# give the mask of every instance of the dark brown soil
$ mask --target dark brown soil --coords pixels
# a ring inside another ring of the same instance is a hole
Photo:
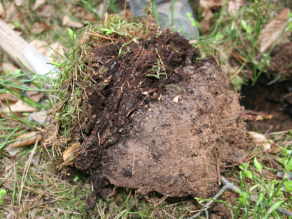
[[[270,64],[270,69],[273,73],[278,74],[283,74],[287,77],[292,77],[292,61],[291,63],[292,57],[292,42],[281,45],[277,46],[276,46],[271,55],[272,57]]]
[[[228,207],[223,204],[219,204],[221,205],[216,206],[211,210],[211,214],[210,219],[228,219],[232,218],[231,211]]]
[[[267,132],[282,131],[291,129],[292,125],[292,81],[288,80],[284,82],[278,82],[268,85],[271,80],[264,74],[260,76],[260,77],[255,86],[253,87],[251,82],[246,86],[242,87],[242,97],[240,101],[243,106],[248,110],[253,110],[255,111],[273,115],[272,119],[268,120],[260,121],[251,121],[247,122],[249,130],[259,129],[263,132]]]
[[[199,52],[189,44],[187,40],[177,34],[164,32],[160,35],[151,34],[142,38],[123,47],[122,54],[118,56],[120,48],[126,42],[106,43],[97,47],[92,46],[87,52],[88,73],[91,77],[86,87],[86,97],[83,103],[82,132],[77,133],[83,146],[75,160],[75,167],[87,174],[93,182],[94,192],[88,204],[95,203],[94,196],[98,194],[105,199],[113,194],[110,185],[135,189],[141,194],[146,194],[151,191],[156,191],[160,193],[179,197],[192,195],[202,198],[212,197],[218,190],[218,178],[228,165],[235,165],[244,161],[246,146],[244,133],[240,130],[244,129],[244,122],[238,116],[244,110],[239,104],[238,95],[229,90],[229,81],[212,56],[198,62]],[[152,70],[160,68],[160,76]]]

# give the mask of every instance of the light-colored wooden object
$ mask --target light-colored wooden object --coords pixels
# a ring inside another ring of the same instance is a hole
[[[23,55],[22,52],[25,46],[29,45],[28,44],[25,40],[14,31],[1,19],[0,20],[0,49],[8,55],[15,63],[17,65],[21,68],[23,68],[22,64],[16,59],[18,58],[29,70],[33,71],[32,67],[30,65],[26,60]]]

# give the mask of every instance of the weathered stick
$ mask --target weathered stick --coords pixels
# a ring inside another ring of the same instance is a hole
[[[24,68],[18,60],[19,59],[23,64],[25,66],[30,70],[33,71],[32,67],[31,66],[24,57],[22,53],[23,49],[28,45],[28,43],[14,31],[1,19],[0,20],[0,48],[3,52],[7,53],[10,58],[21,68]]]

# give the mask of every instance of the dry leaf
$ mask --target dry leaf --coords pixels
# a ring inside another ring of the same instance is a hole
[[[7,8],[6,9],[5,20],[7,23],[8,19],[11,19],[12,14],[15,12],[16,8],[15,7],[15,3],[13,3]]]
[[[46,2],[46,0],[36,0],[34,5],[33,10],[35,10]]]
[[[200,22],[200,30],[204,33],[208,31],[210,29],[211,25],[211,19],[214,15],[215,14],[211,11],[217,11],[221,9],[224,4],[224,0],[200,0],[200,6],[202,11],[202,15],[203,19]],[[227,0],[225,4],[226,4],[225,7],[227,7],[229,13],[236,14],[239,10],[243,4],[243,0]]]
[[[262,134],[257,133],[253,132],[248,132],[252,140],[255,144],[257,146],[261,147],[266,151],[270,153],[277,153],[281,151],[281,149],[277,146],[273,140],[268,139]]]
[[[50,29],[50,25],[49,27],[46,23],[42,22],[35,22],[32,26],[32,27],[31,31],[36,34],[39,34],[43,32],[48,29]]]
[[[5,16],[5,20],[6,22],[11,21],[20,21],[21,19],[21,15],[17,10],[15,4],[16,3],[13,3],[7,8]]]
[[[124,18],[128,18],[132,17],[132,14],[131,9],[125,9],[127,10],[123,10],[119,12],[119,15],[123,16]]]
[[[228,8],[228,12],[233,13],[231,14],[236,15],[243,4],[243,0],[231,0],[229,3]]]
[[[17,113],[30,112],[35,112],[39,109],[32,107],[31,108],[28,104],[21,100],[19,100],[14,104],[10,105],[10,107],[13,113]],[[6,113],[10,113],[10,111],[8,107],[5,107],[1,108],[0,106],[0,110]]]
[[[11,156],[15,156],[17,153],[18,155],[18,153],[20,150],[20,148],[15,148],[9,149],[5,148],[4,150],[6,150]]]
[[[62,21],[62,25],[65,26],[75,28],[79,28],[83,27],[83,24],[82,23],[71,20],[71,18],[67,16],[64,16]]]
[[[44,94],[42,92],[38,91],[26,91],[27,96],[33,100],[37,102],[41,100],[40,99],[44,97]],[[28,87],[32,89],[36,89],[38,88],[34,85],[32,84],[31,83]]]
[[[12,143],[8,145],[5,149],[8,151],[14,148],[16,148],[26,146],[33,144],[34,144],[38,141],[42,140],[42,132],[38,131],[36,132],[32,132],[21,135],[15,138],[16,139],[21,140]]]
[[[8,100],[9,104],[13,104],[17,102],[18,100],[16,97],[9,93],[5,93],[7,94],[0,94],[0,100],[5,106],[6,104],[6,100]]]
[[[48,115],[47,111],[39,111],[41,112],[31,113],[29,116],[29,120],[37,122],[41,124],[43,124],[47,122],[48,120]]]
[[[71,9],[66,12],[68,14],[74,13],[74,17],[80,19],[80,20],[84,20],[92,22],[93,21],[97,21],[97,19],[93,13],[91,12],[85,12],[83,7],[77,6],[79,7],[75,7],[72,12],[72,9]],[[101,4],[103,4],[102,2]]]
[[[265,26],[261,31],[259,36],[258,37],[258,42],[260,49],[261,52],[268,52],[269,50],[273,45],[281,34],[282,34],[286,27],[289,23],[288,16],[289,11],[290,13],[290,8],[285,8],[280,14],[276,16],[276,18],[271,21],[267,24]],[[280,38],[277,42],[277,45],[287,43],[289,42],[289,38],[291,33],[287,30]]]
[[[84,17],[84,20],[91,22],[97,21],[97,20],[96,16],[92,13],[88,12],[90,13],[86,13]]]
[[[41,7],[41,8],[35,11],[38,16],[41,17],[51,17],[54,11],[54,9],[53,5],[49,5],[47,4],[42,6]]]
[[[270,148],[267,152],[271,154],[276,154],[283,151],[282,150],[282,149],[279,148],[278,145],[277,146],[274,142],[272,145],[271,143],[271,150]]]
[[[74,156],[78,150],[80,146],[80,143],[79,142],[72,145],[72,146],[66,149],[63,153],[63,159],[65,163],[66,161],[66,165],[68,165],[72,164],[73,161],[69,161],[68,163],[68,159],[71,159],[73,156],[74,158]]]
[[[217,10],[223,6],[223,0],[200,0],[200,5],[202,12],[202,16],[203,18],[200,23],[200,30],[204,33],[209,30],[209,29],[211,26],[211,19],[214,15],[212,11],[213,9],[217,9]]]

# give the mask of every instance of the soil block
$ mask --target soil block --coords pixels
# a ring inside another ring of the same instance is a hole
[[[154,191],[171,196],[181,197],[190,195],[208,199],[218,192],[218,184],[220,173],[230,166],[236,165],[244,161],[247,148],[246,139],[244,133],[245,125],[239,115],[244,109],[239,105],[238,95],[229,89],[229,81],[220,67],[220,63],[212,56],[200,60],[198,50],[191,46],[188,41],[177,33],[173,34],[166,31],[158,34],[149,34],[131,41],[127,44],[122,40],[111,41],[107,40],[97,46],[92,45],[88,47],[86,54],[87,73],[90,77],[84,87],[85,93],[82,105],[81,129],[76,128],[74,135],[78,134],[79,141],[81,145],[78,156],[74,159],[74,166],[79,170],[84,172],[93,183],[94,190],[93,195],[89,200],[89,207],[93,207],[95,203],[93,197],[98,194],[106,200],[112,193],[112,186],[136,189],[138,193],[145,195],[150,191]]]

